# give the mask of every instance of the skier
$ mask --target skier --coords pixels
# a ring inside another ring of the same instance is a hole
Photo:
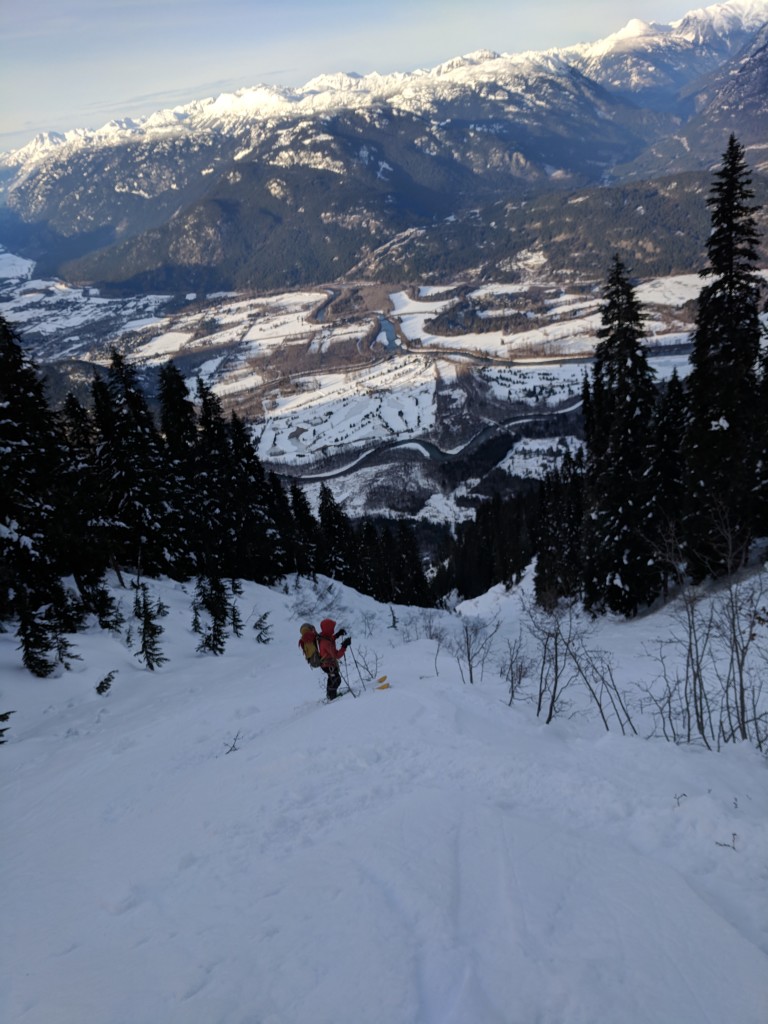
[[[327,676],[327,697],[330,702],[337,697],[341,679],[339,665],[339,660],[344,656],[351,641],[343,628],[335,631],[336,623],[334,619],[326,618],[320,622],[319,646],[320,666]],[[336,648],[336,641],[341,636],[345,637],[340,648]]]

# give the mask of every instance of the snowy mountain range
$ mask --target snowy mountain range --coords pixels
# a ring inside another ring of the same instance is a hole
[[[768,0],[736,0],[690,12],[668,26],[636,20],[600,42],[540,53],[504,54],[481,50],[429,69],[389,75],[328,74],[297,88],[257,86],[92,130],[42,135],[22,149],[0,156],[0,240],[7,249],[38,261],[41,271],[132,291],[287,287],[357,276],[397,281],[431,263],[436,274],[475,267],[480,274],[503,264],[530,243],[520,223],[520,204],[538,200],[544,235],[556,237],[565,212],[561,194],[708,169],[720,155],[731,130],[737,133],[756,169],[765,164],[768,138],[767,42]],[[690,207],[701,186],[694,173],[673,203],[681,225],[697,220]],[[647,251],[643,226],[625,225],[625,234],[638,253]],[[501,229],[487,253],[477,237]],[[682,254],[669,270],[686,270],[690,255]],[[569,208],[568,220],[582,213]]]

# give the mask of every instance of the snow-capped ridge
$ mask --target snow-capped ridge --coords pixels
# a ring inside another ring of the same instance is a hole
[[[768,20],[768,0],[728,0],[728,2],[690,10],[680,20],[670,23],[670,27],[677,34],[693,40],[702,36],[696,36],[697,29],[702,34],[707,30],[723,34],[739,28],[749,31],[755,31]]]
[[[338,72],[334,73],[324,73],[310,80],[299,91],[306,93],[314,92],[343,91],[360,88],[365,76],[355,72]]]
[[[495,60],[499,59],[501,55],[494,51],[483,49],[463,55],[455,57],[438,65],[430,70],[429,74],[435,77],[439,77],[447,75],[463,69],[473,67],[491,60]]]
[[[177,131],[193,132],[201,126],[225,132],[231,125],[247,120],[257,121],[273,118],[291,118],[297,115],[367,108],[378,102],[391,102],[411,109],[415,103],[429,103],[440,99],[444,89],[446,98],[463,88],[470,89],[487,78],[490,70],[501,82],[523,68],[550,73],[567,71],[567,64],[556,51],[547,53],[501,54],[488,50],[479,50],[428,69],[386,74],[375,72],[363,75],[353,72],[341,72],[319,75],[298,88],[268,85],[246,87],[171,108],[159,110],[140,118],[114,119],[96,129],[76,129],[63,133],[42,133],[24,147],[0,158],[0,162],[10,166],[32,164],[45,159],[66,144],[91,145],[116,145],[134,138]]]
[[[732,36],[737,40],[737,49],[744,35],[755,31],[768,20],[768,0],[731,0],[729,2],[689,11],[680,19],[667,24],[645,21],[639,18],[630,19],[623,28],[597,41],[564,48],[559,52],[579,54],[589,60],[605,57],[613,52],[624,52],[636,49],[641,52],[654,45],[675,45],[686,44],[696,46],[717,44],[721,45]]]
[[[399,102],[410,110],[418,102],[427,106],[440,99],[442,90],[471,89],[491,73],[502,82],[519,70],[531,68],[550,73],[568,72],[574,65],[581,69],[612,53],[643,52],[656,45],[707,45],[732,38],[736,47],[747,32],[752,32],[768,21],[768,0],[731,0],[727,3],[691,10],[681,19],[666,26],[634,18],[616,32],[595,42],[544,51],[511,54],[482,49],[449,59],[432,68],[386,74],[375,72],[363,75],[353,71],[330,72],[317,76],[298,88],[259,84],[154,112],[139,118],[126,117],[112,120],[99,128],[42,133],[25,146],[0,157],[0,164],[20,167],[44,160],[67,145],[81,146],[118,144],[136,137],[176,131],[194,131],[199,127],[222,131],[245,120],[292,117],[297,113],[317,114],[331,111],[363,109],[379,102]]]

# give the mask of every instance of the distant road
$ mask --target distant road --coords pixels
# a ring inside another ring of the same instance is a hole
[[[467,442],[459,448],[449,451],[444,451],[431,441],[418,438],[405,439],[385,442],[360,454],[344,465],[321,473],[295,474],[304,483],[322,482],[354,472],[373,462],[389,461],[387,456],[403,449],[409,449],[426,461],[442,462],[446,463],[460,459],[471,453],[485,440],[499,430],[531,423],[574,412],[583,404],[580,399],[567,407],[544,413],[539,412],[521,415],[483,427]]]

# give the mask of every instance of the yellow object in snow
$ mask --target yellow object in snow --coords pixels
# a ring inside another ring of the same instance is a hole
[[[386,682],[375,687],[376,690],[384,690],[390,688],[390,683]]]

